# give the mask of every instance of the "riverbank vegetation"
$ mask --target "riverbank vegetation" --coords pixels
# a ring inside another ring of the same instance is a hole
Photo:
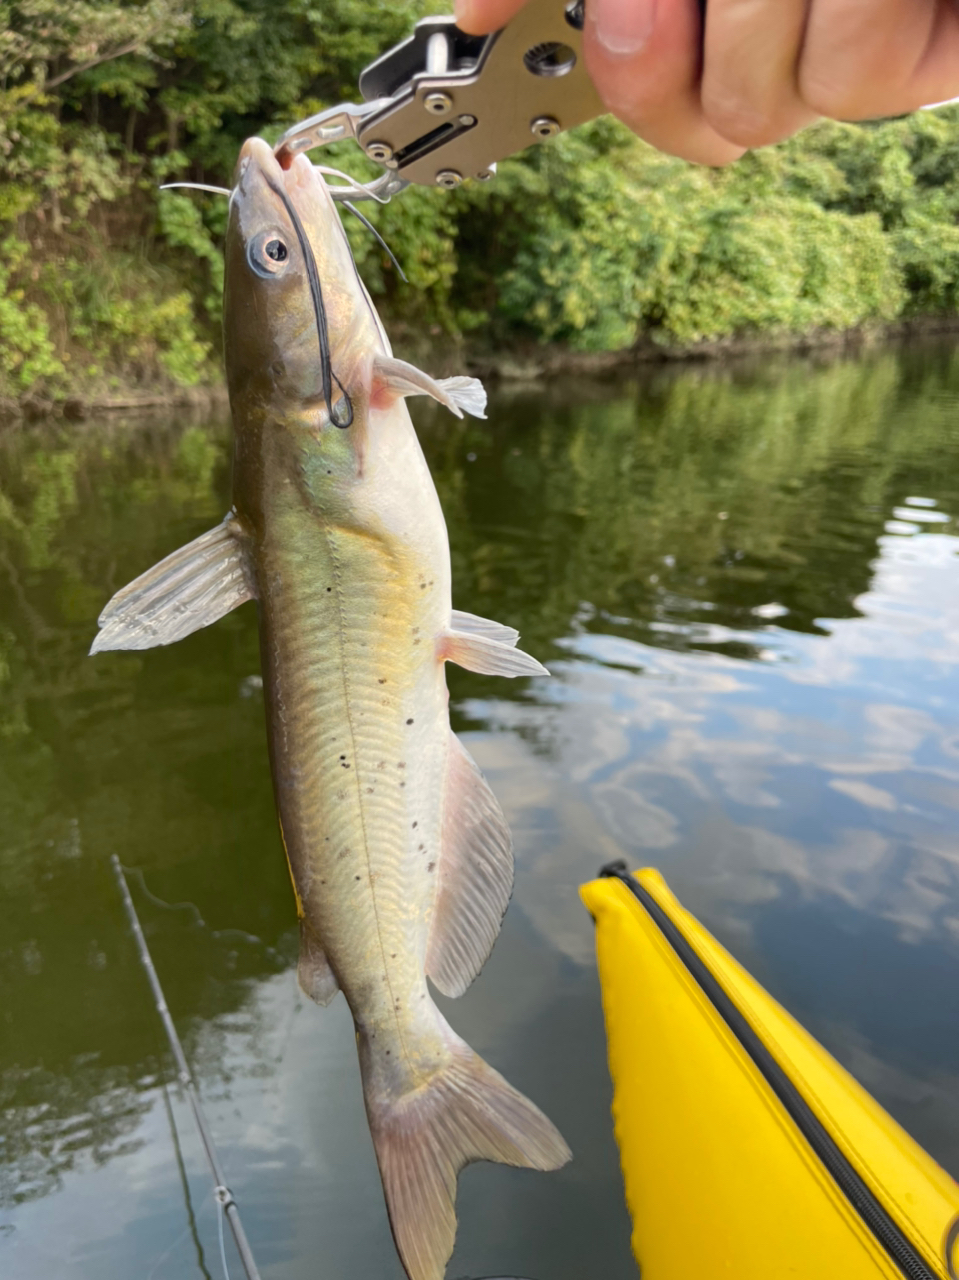
[[[749,155],[726,171],[703,170],[657,154],[608,117],[503,164],[495,181],[450,192],[411,189],[392,205],[369,212],[407,271],[410,283],[403,286],[379,245],[357,224],[349,228],[360,268],[400,344],[467,342],[476,349],[554,343],[597,353],[653,344],[667,350],[726,339],[836,332],[910,317],[955,314],[959,284],[959,107],[949,107],[898,120],[860,126],[821,123],[785,144]],[[111,390],[203,385],[219,379],[219,323],[226,202],[220,196],[157,190],[162,182],[188,180],[227,185],[239,146],[252,132],[275,138],[289,122],[356,94],[357,72],[381,50],[404,36],[422,13],[449,5],[418,0],[29,0],[0,4],[0,397],[109,395]],[[351,145],[332,159],[362,175],[367,163]]]

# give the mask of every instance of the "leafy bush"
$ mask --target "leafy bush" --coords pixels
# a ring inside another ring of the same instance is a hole
[[[959,301],[959,109],[952,107],[864,127],[823,122],[780,146],[751,154],[726,171],[702,170],[659,155],[608,117],[503,164],[495,182],[452,192],[411,189],[389,207],[364,208],[404,265],[411,285],[402,287],[383,250],[357,222],[348,226],[358,265],[388,323],[436,337],[475,333],[490,343],[553,341],[591,350],[617,350],[646,339],[668,346],[759,334],[786,335],[886,321],[900,315],[954,312]],[[273,138],[292,120],[355,94],[358,71],[424,13],[449,8],[444,0],[208,0],[0,0],[0,393],[73,386],[86,380],[191,384],[214,375],[222,290],[225,201],[198,193],[158,192],[159,182],[180,179],[228,185],[242,139],[256,132]],[[369,167],[354,147],[344,146],[323,157],[360,173]]]

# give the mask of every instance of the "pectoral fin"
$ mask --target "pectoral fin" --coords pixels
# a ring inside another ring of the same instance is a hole
[[[391,357],[376,356],[373,366],[374,396],[378,393],[394,398],[421,395],[430,396],[446,407],[458,417],[463,417],[464,412],[481,419],[485,418],[487,399],[485,390],[480,380],[466,376],[457,376],[437,381],[411,364]]]
[[[108,650],[140,650],[170,644],[212,623],[256,595],[255,582],[235,516],[231,513],[218,526],[176,551],[119,591],[106,606],[98,619],[100,630],[91,647],[91,655]]]
[[[479,769],[455,735],[451,734],[444,803],[438,892],[427,952],[426,971],[441,992],[450,996],[462,995],[482,968],[499,933],[512,890],[513,860],[510,833],[499,805]]]
[[[297,974],[299,984],[304,993],[320,1006],[327,1006],[340,989],[338,981],[317,938],[304,919],[300,920],[300,951]]]
[[[515,641],[504,643],[487,634],[452,629],[441,633],[438,642],[439,657],[476,673],[512,677],[549,675],[548,670],[533,657],[514,647]]]

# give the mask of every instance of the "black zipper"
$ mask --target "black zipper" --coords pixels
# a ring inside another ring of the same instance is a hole
[[[680,930],[643,886],[629,874],[625,862],[614,862],[603,868],[600,877],[619,879],[638,900],[749,1056],[834,1181],[867,1227],[895,1264],[909,1280],[941,1280],[867,1186],[784,1070]]]

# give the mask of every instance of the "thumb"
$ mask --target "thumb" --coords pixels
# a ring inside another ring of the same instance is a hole
[[[455,11],[457,27],[470,34],[485,34],[500,28],[513,18],[525,4],[527,0],[456,0]]]

